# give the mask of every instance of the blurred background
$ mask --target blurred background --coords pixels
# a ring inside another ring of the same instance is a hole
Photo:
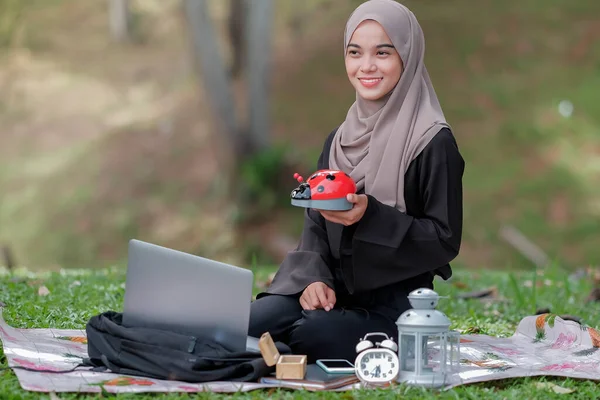
[[[41,269],[102,267],[125,262],[128,240],[134,238],[243,266],[278,264],[287,251],[294,247],[302,227],[302,209],[290,206],[288,196],[297,183],[292,176],[295,171],[305,176],[314,171],[324,138],[341,123],[355,96],[344,71],[342,42],[345,20],[360,0],[0,0],[0,265]],[[426,38],[426,64],[467,164],[464,180],[465,221],[462,250],[454,265],[466,268],[521,268],[552,262],[571,268],[600,263],[600,2],[596,0],[404,0],[421,22]]]

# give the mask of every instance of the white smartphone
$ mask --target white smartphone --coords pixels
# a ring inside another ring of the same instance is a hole
[[[344,359],[320,359],[316,361],[316,364],[329,374],[350,374],[355,373],[354,365],[350,362]]]

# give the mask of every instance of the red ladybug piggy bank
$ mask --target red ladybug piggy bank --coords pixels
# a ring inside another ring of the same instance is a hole
[[[342,171],[334,170],[319,170],[310,176],[306,182],[302,182],[303,178],[299,174],[294,174],[294,178],[301,183],[291,194],[291,204],[295,206],[325,210],[348,210],[352,208],[353,204],[347,201],[346,196],[351,193],[356,193],[356,184],[349,175]]]

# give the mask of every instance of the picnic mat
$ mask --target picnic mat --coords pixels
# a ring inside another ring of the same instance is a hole
[[[593,328],[584,326],[572,321],[566,321],[552,314],[525,317],[519,324],[513,336],[506,338],[500,338],[483,335],[461,335],[460,364],[458,370],[449,376],[445,389],[464,384],[508,378],[546,375],[600,380],[600,333]],[[299,388],[298,382],[272,380],[268,383],[215,382],[199,384],[151,379],[107,373],[92,372],[83,368],[67,373],[51,373],[18,369],[14,370],[23,389],[42,392],[99,392],[103,389],[108,392],[241,392],[264,388],[280,387]],[[44,329],[16,329],[7,325],[2,316],[0,307],[0,337],[9,367],[22,366],[29,368],[60,371],[72,368],[87,356],[87,343],[84,330]],[[361,387],[360,383],[353,383],[327,390],[343,391]],[[305,386],[309,390],[320,390],[316,387]]]

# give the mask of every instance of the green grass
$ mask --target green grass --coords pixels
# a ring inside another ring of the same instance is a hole
[[[589,279],[569,280],[568,275],[557,268],[553,268],[542,273],[529,272],[513,273],[484,271],[478,272],[464,270],[458,271],[450,282],[437,282],[436,291],[450,298],[440,301],[440,309],[447,313],[453,321],[453,328],[465,331],[501,336],[510,336],[522,318],[535,312],[538,307],[549,307],[552,313],[578,315],[588,325],[597,327],[600,320],[600,310],[583,302],[592,287]],[[106,310],[121,310],[124,291],[125,271],[119,267],[101,270],[79,270],[41,273],[36,274],[19,271],[11,274],[5,273],[0,276],[0,300],[6,304],[3,314],[10,326],[22,328],[43,328],[82,329],[89,317]],[[498,399],[513,398],[544,399],[564,396],[536,387],[537,382],[548,381],[575,391],[568,398],[595,398],[600,396],[600,389],[595,382],[540,377],[495,381],[459,387],[442,393],[408,387],[398,387],[395,394],[407,398],[449,398],[481,398]],[[391,394],[389,390],[315,394],[301,391],[280,390],[276,391],[257,391],[229,396],[215,395],[210,398],[248,398],[265,399],[269,395],[279,398],[322,398],[335,399],[388,398]],[[2,371],[0,375],[0,397],[4,399],[39,399],[38,394],[22,391],[12,371]],[[487,288],[496,285],[500,297],[506,300],[486,304],[478,300],[460,300],[455,297],[462,292]],[[167,399],[190,398],[188,394],[120,395],[114,397],[121,399]],[[267,268],[255,268],[256,282],[263,282],[272,270]],[[65,393],[58,396],[65,399],[97,398],[96,395],[81,395]],[[39,285],[45,285],[51,293],[46,296],[37,296]],[[191,398],[208,398],[209,394],[199,394]],[[7,365],[3,353],[0,357],[2,367]]]

